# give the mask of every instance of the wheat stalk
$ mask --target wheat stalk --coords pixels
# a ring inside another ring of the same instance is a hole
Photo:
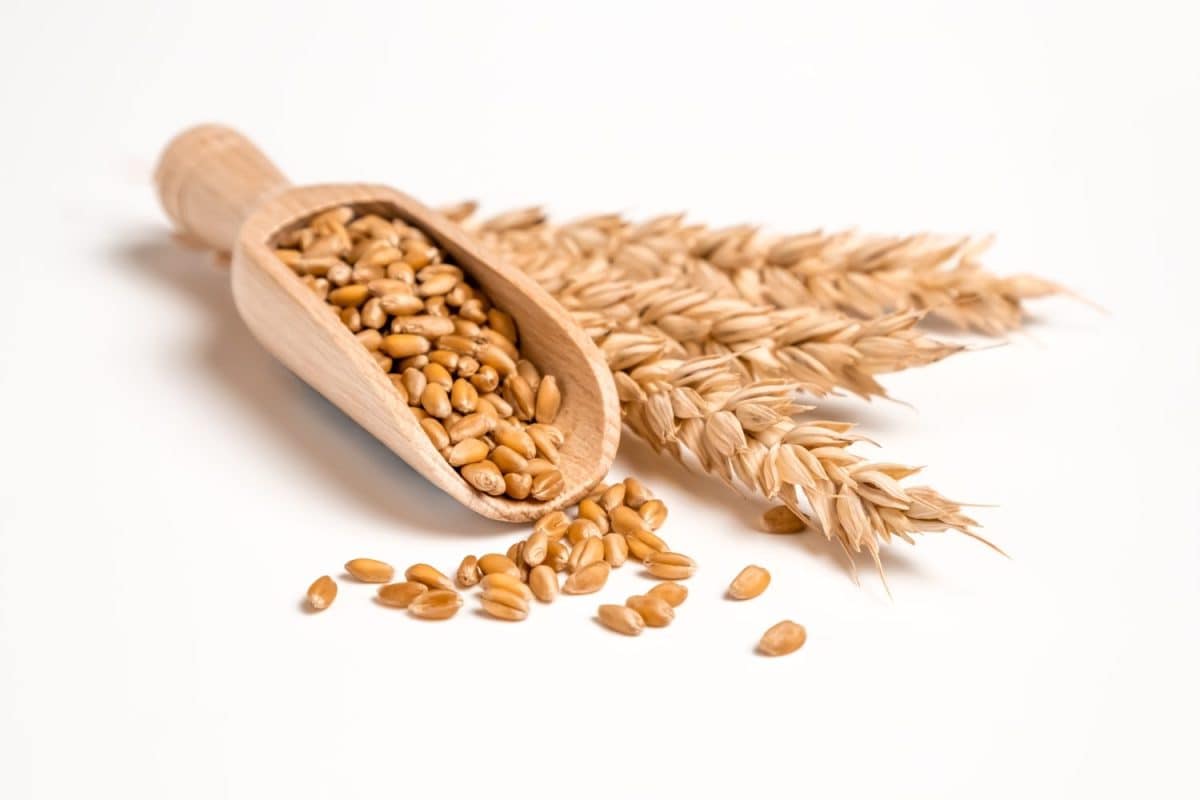
[[[906,312],[865,320],[818,308],[778,308],[714,290],[701,264],[686,254],[692,244],[690,231],[679,227],[679,217],[663,217],[635,227],[610,214],[556,227],[549,225],[538,208],[510,212],[469,227],[483,242],[536,279],[589,326],[604,325],[607,330],[662,334],[671,356],[732,355],[745,379],[788,378],[813,394],[826,394],[840,387],[863,396],[886,394],[874,375],[932,363],[961,350],[960,346],[936,341],[915,329],[921,313]],[[464,206],[450,212],[464,222],[472,207]]]
[[[683,215],[664,215],[636,225],[616,215],[598,215],[555,227],[547,224],[541,209],[531,208],[503,214],[483,224],[480,232],[553,282],[564,260],[579,264],[602,260],[634,282],[663,277],[685,279],[677,282],[722,298],[741,298],[751,304],[775,309],[824,308],[871,320],[892,312],[926,312],[962,327],[997,335],[1021,326],[1023,301],[1065,291],[1059,285],[1031,275],[998,276],[983,270],[980,259],[992,239],[925,234],[901,237],[862,234],[854,231],[822,232],[770,237],[747,225],[717,229],[685,223]],[[465,214],[471,207],[465,204],[453,210]]]
[[[839,543],[853,567],[856,554],[867,552],[883,577],[879,548],[894,537],[910,542],[920,532],[955,530],[982,540],[960,506],[925,486],[901,486],[918,468],[867,461],[848,449],[861,438],[849,423],[798,418],[813,408],[796,403],[799,391],[823,393],[840,386],[864,394],[882,393],[871,375],[933,361],[958,349],[929,340],[913,329],[919,313],[889,314],[873,320],[855,320],[819,308],[778,309],[712,290],[709,268],[686,255],[704,235],[681,227],[680,217],[661,217],[634,228],[616,216],[595,217],[560,228],[550,227],[539,209],[522,209],[470,226],[473,233],[537,279],[560,299],[604,352],[618,389],[625,424],[654,448],[686,464],[687,454],[736,491],[741,485],[783,504],[804,519],[803,497],[828,538]],[[465,223],[475,208],[465,205],[445,212]],[[612,231],[624,231],[636,247],[614,244]],[[686,275],[701,287],[676,288]]]

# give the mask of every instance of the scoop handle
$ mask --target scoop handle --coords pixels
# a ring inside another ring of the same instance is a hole
[[[178,229],[193,239],[219,252],[230,252],[242,223],[256,206],[269,196],[287,187],[289,182],[276,166],[245,136],[226,126],[207,124],[187,129],[169,142],[161,156],[155,172],[155,182],[161,204]]]

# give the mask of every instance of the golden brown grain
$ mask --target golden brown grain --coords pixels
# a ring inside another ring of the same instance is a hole
[[[386,583],[391,580],[394,574],[394,567],[384,562],[367,558],[358,558],[347,562],[345,566],[346,571],[357,580],[369,583]]]
[[[569,575],[562,587],[562,592],[568,594],[582,594],[593,593],[600,590],[607,581],[611,568],[605,561],[601,560],[588,564]]]
[[[595,537],[586,537],[573,544],[567,564],[567,571],[573,573],[593,563],[604,560],[605,549],[602,539]]]
[[[765,532],[782,534],[799,533],[808,527],[807,520],[798,515],[785,505],[780,505],[771,508],[764,512],[760,519],[760,526]]]
[[[675,614],[673,607],[663,598],[655,595],[638,595],[627,598],[626,605],[637,613],[648,627],[664,627],[674,620]]]
[[[463,588],[468,588],[477,584],[481,578],[481,574],[478,568],[478,563],[477,558],[473,555],[467,555],[461,562],[456,572],[456,580],[458,585]]]
[[[645,622],[637,612],[627,606],[607,604],[598,607],[598,618],[601,623],[612,630],[626,635],[635,636],[641,634],[645,626]]]
[[[547,547],[547,552],[546,557],[543,563],[551,567],[554,571],[559,572],[565,570],[569,557],[570,547],[562,540],[550,541]]]
[[[627,560],[629,553],[628,545],[625,538],[619,534],[615,533],[608,533],[602,537],[604,552],[604,560],[609,563],[612,567],[619,567]]]
[[[508,621],[517,621],[524,620],[527,616],[529,608],[529,602],[524,594],[494,586],[484,590],[481,595],[481,603],[483,610],[493,617]]]
[[[589,520],[596,525],[601,534],[609,533],[610,529],[610,521],[607,514],[596,501],[585,498],[578,505],[578,512],[579,518]]]
[[[666,520],[667,516],[667,508],[661,500],[655,499],[649,499],[637,510],[645,524],[653,531],[658,530]]]
[[[460,469],[461,476],[473,487],[490,495],[497,496],[503,494],[507,487],[502,474],[498,467],[492,462],[485,460],[466,465]]]
[[[663,552],[652,552],[644,561],[646,570],[653,576],[667,580],[677,580],[690,578],[696,571],[697,565],[691,558],[685,555],[668,551]]]
[[[777,656],[789,654],[799,649],[805,644],[807,636],[806,630],[803,626],[789,620],[785,620],[778,623],[767,630],[761,638],[758,647],[760,652],[769,656]]]
[[[535,531],[526,539],[522,554],[525,562],[529,567],[536,567],[545,560],[547,548],[549,542],[545,532],[539,531]]]
[[[549,501],[561,494],[565,486],[563,477],[558,470],[552,470],[538,475],[533,479],[531,493],[533,497],[541,501]]]
[[[544,563],[533,567],[529,574],[528,585],[533,594],[539,601],[547,603],[554,601],[560,591],[556,571],[549,565]]]
[[[650,491],[637,479],[633,477],[626,477],[623,482],[625,489],[623,504],[637,511],[647,500],[652,498]]]
[[[668,581],[666,582],[658,583],[647,592],[648,595],[657,596],[662,598],[673,607],[677,607],[683,603],[687,598],[688,594],[688,589],[683,585],[673,582]]]
[[[413,581],[406,581],[398,583],[393,583],[382,586],[377,590],[377,596],[380,602],[386,605],[402,608],[407,608],[415,598],[429,590],[426,585]]]
[[[420,583],[426,585],[431,589],[444,590],[454,590],[454,584],[450,579],[431,565],[424,563],[417,563],[409,567],[405,572],[405,578],[409,581]]]
[[[529,599],[533,596],[530,588],[517,577],[505,572],[496,572],[483,577],[479,585],[484,590],[495,588],[502,589],[524,595]]]
[[[323,610],[329,607],[335,600],[337,593],[337,584],[329,575],[318,577],[309,587],[306,594],[309,606],[315,610]]]
[[[537,388],[535,408],[535,418],[538,423],[551,424],[555,422],[561,406],[561,393],[554,376],[548,375],[543,378]]]
[[[622,505],[610,510],[609,515],[613,531],[625,535],[646,528],[646,523],[637,511],[629,507]]]
[[[408,609],[411,614],[420,618],[434,620],[440,620],[449,618],[455,615],[461,607],[463,603],[461,595],[456,591],[439,589],[427,591],[419,595],[410,602]]]
[[[599,499],[598,504],[607,512],[611,515],[612,511],[623,503],[625,491],[625,486],[621,483],[613,485],[606,489]]]
[[[514,560],[505,555],[490,553],[479,558],[477,565],[480,572],[484,577],[496,573],[503,573],[520,578],[520,571]]]
[[[562,510],[550,512],[539,518],[534,525],[534,531],[545,533],[548,540],[552,542],[562,538],[565,534],[571,521]]]
[[[584,539],[592,537],[600,537],[601,531],[592,520],[583,518],[578,518],[571,522],[566,531],[566,538],[569,543],[573,545]]]
[[[765,569],[756,565],[751,565],[744,568],[732,581],[728,590],[728,595],[731,599],[740,600],[752,599],[762,594],[766,589],[770,581],[770,573]]]

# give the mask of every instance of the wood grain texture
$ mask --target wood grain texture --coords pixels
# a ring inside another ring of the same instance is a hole
[[[286,179],[246,138],[227,128],[209,125],[186,131],[168,145],[155,176],[164,209],[182,231],[216,250],[232,249],[232,286],[238,311],[256,337],[279,360],[437,486],[482,516],[505,521],[527,521],[578,500],[607,473],[618,446],[621,426],[618,397],[604,357],[560,305],[528,276],[485,251],[454,223],[391,187],[361,184],[288,187]],[[381,369],[330,308],[306,288],[295,273],[275,257],[270,243],[277,233],[331,207],[346,204],[379,214],[399,217],[427,233],[502,308],[514,317],[521,333],[522,355],[559,380],[564,398],[557,423],[568,435],[559,466],[566,484],[562,495],[545,503],[487,496],[470,487],[434,448]]]

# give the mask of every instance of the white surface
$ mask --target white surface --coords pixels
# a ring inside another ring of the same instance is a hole
[[[329,4],[6,4],[0,14],[0,145],[7,278],[0,349],[0,798],[130,798],[462,796],[487,786],[490,796],[1193,797],[1198,660],[1196,203],[1199,75],[1192,4],[920,4],[725,5],[719,12],[607,3],[587,12],[556,4],[525,8]],[[979,515],[1011,562],[955,534],[888,551],[893,601],[872,578],[856,589],[834,553],[814,537],[772,538],[747,529],[758,508],[651,456],[629,438],[616,469],[641,474],[672,506],[667,535],[704,565],[674,626],[631,641],[607,634],[588,619],[598,600],[620,599],[645,584],[626,568],[599,598],[565,599],[512,627],[464,613],[450,624],[422,624],[371,603],[371,588],[344,583],[334,609],[312,617],[297,606],[307,582],[358,555],[452,567],[463,553],[503,548],[516,534],[458,510],[264,354],[235,317],[221,271],[171,243],[146,179],[160,146],[181,127],[205,119],[243,127],[298,181],[376,179],[436,203],[477,196],[493,208],[543,201],[557,212],[690,210],[707,222],[758,221],[779,230],[854,224],[876,231],[998,232],[992,268],[1059,279],[1112,310],[1107,318],[1065,299],[1035,304],[1038,322],[1008,345],[886,379],[892,393],[916,406],[838,401],[828,411],[862,421],[890,459],[929,464],[928,481],[951,496],[1001,504]],[[811,641],[797,656],[771,661],[750,654],[760,631],[784,616],[807,624]],[[735,606],[719,597],[727,579],[748,562],[768,564],[776,580],[761,600]]]

